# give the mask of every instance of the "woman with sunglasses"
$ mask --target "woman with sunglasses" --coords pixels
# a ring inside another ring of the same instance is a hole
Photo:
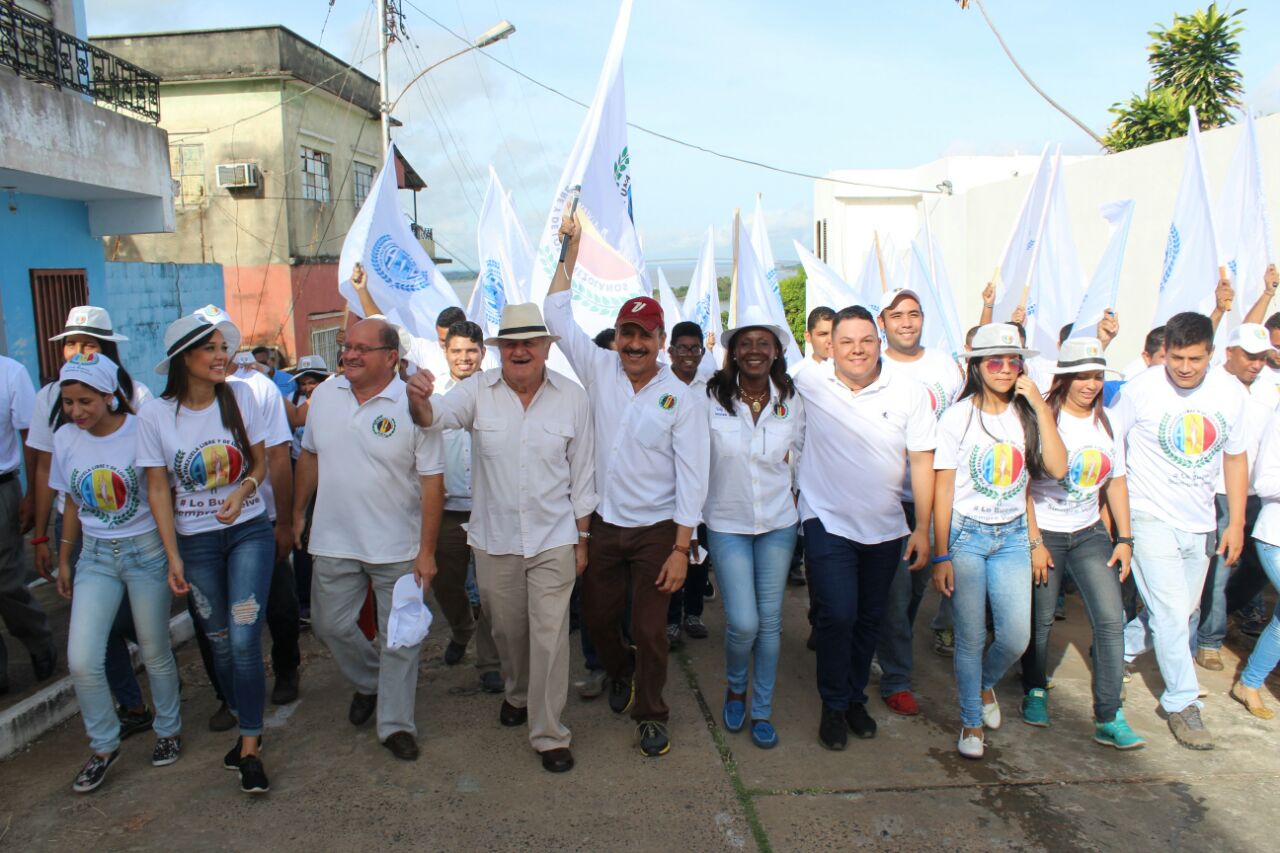
[[[229,707],[239,720],[239,738],[223,760],[224,768],[239,771],[242,792],[265,793],[270,787],[259,755],[265,702],[265,677],[261,645],[261,632],[274,562],[275,538],[257,487],[266,472],[265,431],[252,390],[246,383],[226,381],[231,358],[240,343],[240,333],[222,310],[211,304],[169,325],[164,337],[166,355],[155,370],[168,378],[163,394],[142,412],[138,464],[146,469],[150,504],[169,559],[169,584],[175,595],[193,595],[197,626],[211,643],[217,680]]]
[[[1032,575],[1031,548],[1041,543],[1029,541],[1027,485],[1031,477],[1064,477],[1068,459],[1051,411],[1022,367],[1025,358],[1036,353],[1021,347],[1017,328],[1009,324],[989,324],[976,331],[971,350],[960,355],[967,360],[966,380],[957,403],[944,414],[938,425],[934,515],[934,584],[941,594],[951,598],[955,625],[955,670],[963,722],[957,750],[966,758],[980,759],[984,751],[983,727],[998,729],[1002,718],[993,688],[1028,645],[1031,620]],[[994,617],[995,639],[984,655],[987,603]]]
[[[1096,337],[1064,340],[1055,366],[1047,368],[1052,381],[1046,399],[1067,452],[1067,473],[1062,479],[1036,478],[1030,485],[1033,507],[1029,521],[1032,541],[1043,540],[1031,553],[1037,579],[1032,602],[1032,639],[1022,659],[1022,721],[1033,726],[1048,727],[1048,643],[1064,573],[1069,571],[1081,594],[1092,629],[1094,741],[1121,750],[1141,749],[1146,742],[1128,726],[1121,706],[1124,660],[1122,582],[1129,575],[1132,543],[1123,441],[1116,441],[1101,399],[1106,365],[1101,342]],[[1104,496],[1117,534],[1114,542],[1101,518],[1100,498]]]

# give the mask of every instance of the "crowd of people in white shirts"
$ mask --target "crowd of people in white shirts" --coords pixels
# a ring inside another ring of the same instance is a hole
[[[572,735],[562,718],[570,686],[569,627],[576,602],[590,671],[579,691],[632,718],[639,752],[657,758],[672,748],[664,690],[672,642],[707,635],[699,615],[709,562],[725,614],[722,726],[766,750],[781,742],[772,713],[787,583],[808,582],[821,744],[834,751],[877,732],[866,694],[875,667],[884,704],[895,715],[920,713],[912,682],[914,624],[929,582],[939,594],[934,649],[954,657],[960,755],[981,760],[988,733],[1004,723],[995,687],[1020,660],[1023,723],[1049,726],[1049,637],[1066,583],[1078,589],[1092,628],[1093,741],[1123,751],[1144,746],[1122,709],[1133,660],[1153,649],[1165,686],[1160,702],[1176,741],[1191,749],[1212,749],[1195,668],[1218,669],[1227,616],[1280,579],[1280,315],[1235,327],[1219,357],[1213,343],[1219,315],[1177,314],[1149,337],[1142,366],[1123,383],[1110,382],[1105,350],[1119,324],[1110,311],[1093,338],[1063,332],[1056,358],[1029,350],[1018,322],[992,322],[988,306],[958,358],[921,346],[922,302],[910,289],[887,294],[879,317],[858,306],[812,311],[807,326],[808,355],[789,372],[782,347],[789,334],[756,309],[744,310],[724,335],[724,363],[712,363],[700,328],[681,323],[667,342],[661,305],[647,296],[624,300],[607,347],[578,328],[570,305],[579,228],[565,221],[566,252],[543,305],[507,305],[495,337],[453,315],[432,342],[416,338],[379,315],[358,268],[353,280],[368,316],[345,331],[339,374],[311,355],[289,375],[239,352],[240,331],[213,305],[176,320],[165,332],[164,391],[155,399],[119,365],[119,336],[102,308],[76,307],[67,320],[61,374],[36,395],[17,363],[0,359],[12,433],[27,443],[28,502],[1,476],[6,574],[20,571],[22,524],[33,515],[36,566],[72,604],[67,656],[92,753],[72,784],[81,793],[99,787],[130,733],[154,730],[153,765],[173,764],[182,753],[178,674],[167,628],[174,596],[186,596],[221,705],[210,727],[238,730],[223,763],[253,795],[270,790],[261,752],[267,689],[261,629],[270,622],[276,703],[298,696],[297,625],[309,623],[354,691],[347,717],[357,727],[376,717],[377,738],[399,760],[419,757],[415,710],[420,649],[433,617],[424,599],[429,587],[450,631],[445,663],[457,665],[474,639],[481,686],[501,696],[499,723],[523,727],[547,772],[573,769]],[[1280,659],[1280,623],[1274,615],[1230,694],[1259,719],[1273,716],[1259,690]],[[110,671],[122,633],[139,644],[155,709],[131,707]],[[31,626],[32,601],[0,585],[9,630],[51,669],[48,630]],[[553,345],[565,355],[578,381],[546,367]],[[369,589],[375,601],[376,637],[360,626]],[[7,434],[3,458],[15,472],[23,460]],[[1276,274],[1269,270],[1261,311],[1275,294]],[[806,571],[790,572],[800,546]]]

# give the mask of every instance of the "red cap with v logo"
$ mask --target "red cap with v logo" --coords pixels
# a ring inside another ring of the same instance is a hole
[[[615,327],[619,328],[623,325],[629,323],[635,323],[650,332],[664,329],[664,315],[660,303],[651,297],[642,296],[632,298],[623,303],[615,322]]]

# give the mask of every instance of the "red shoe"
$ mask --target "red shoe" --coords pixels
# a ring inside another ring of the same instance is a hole
[[[914,716],[920,714],[920,709],[911,691],[898,691],[884,698],[884,702],[892,712],[904,716]]]

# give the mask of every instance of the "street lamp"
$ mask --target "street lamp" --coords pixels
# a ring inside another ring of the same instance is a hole
[[[437,67],[457,57],[476,49],[485,48],[505,39],[515,32],[515,26],[509,21],[504,19],[478,36],[471,44],[458,51],[431,64],[416,75],[404,88],[398,97],[384,109],[384,115],[389,119],[391,114],[405,94],[426,74]],[[384,140],[384,150],[389,138],[389,125]]]

